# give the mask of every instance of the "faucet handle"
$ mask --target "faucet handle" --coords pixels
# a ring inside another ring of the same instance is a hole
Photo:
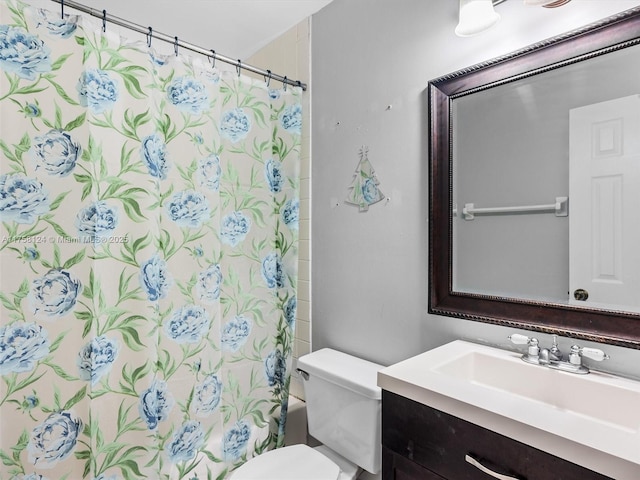
[[[527,358],[530,363],[537,363],[537,360],[540,353],[539,342],[536,338],[528,337],[524,335],[518,334],[513,334],[508,337],[511,341],[513,343],[517,345],[528,345],[527,352],[522,358]]]
[[[580,365],[582,356],[598,361],[602,361],[610,358],[610,356],[600,349],[584,347],[579,347],[577,344],[571,347],[569,359],[570,363],[576,365]]]
[[[589,358],[593,360],[600,361],[610,359],[610,356],[601,350],[600,349],[583,347],[581,351],[582,356]]]
[[[518,334],[512,334],[507,338],[510,339],[513,344],[520,345],[525,345],[529,344],[532,339],[529,337],[524,335]]]

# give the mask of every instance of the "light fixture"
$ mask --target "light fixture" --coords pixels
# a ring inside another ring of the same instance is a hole
[[[508,1],[506,0],[459,0],[459,22],[455,29],[456,35],[463,37],[473,36],[486,30],[493,26],[500,20],[501,16],[495,11],[494,7]],[[545,8],[554,8],[562,6],[570,2],[572,0],[523,0],[524,5],[529,6],[541,6]]]
[[[475,35],[489,28],[498,22],[501,18],[499,14],[495,12],[493,5],[492,0],[459,0],[459,22],[455,30],[456,35],[463,37]]]

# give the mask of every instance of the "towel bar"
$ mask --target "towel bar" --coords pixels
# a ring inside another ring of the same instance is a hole
[[[568,216],[568,197],[556,197],[555,203],[551,204],[504,207],[496,207],[476,208],[474,203],[466,203],[463,209],[463,215],[465,220],[473,220],[476,214],[515,213],[548,212],[554,212],[556,216],[561,217]]]

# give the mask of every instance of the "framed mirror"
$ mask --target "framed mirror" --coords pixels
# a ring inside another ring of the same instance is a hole
[[[430,142],[430,184],[429,313],[545,332],[640,349],[640,67],[640,7],[591,25],[429,82]]]

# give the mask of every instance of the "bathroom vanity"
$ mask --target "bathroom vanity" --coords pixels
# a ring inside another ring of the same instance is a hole
[[[378,385],[383,389],[382,424],[383,479],[430,479],[474,480],[486,478],[529,480],[551,479],[576,480],[637,480],[640,476],[640,420],[637,406],[640,399],[640,383],[597,372],[581,375],[558,371],[522,362],[520,354],[462,341],[456,341],[381,370],[378,375]]]
[[[383,391],[383,479],[427,479],[476,480],[480,478],[493,478],[522,480],[526,479],[603,480],[610,478],[479,426],[389,391]]]

